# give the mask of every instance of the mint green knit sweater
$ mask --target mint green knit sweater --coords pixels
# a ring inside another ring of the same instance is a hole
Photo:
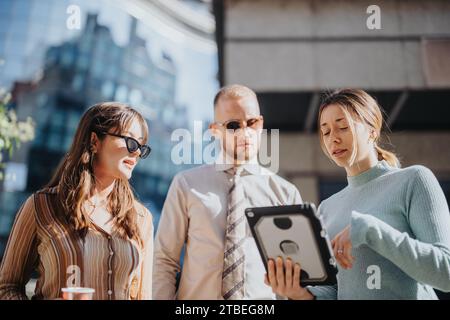
[[[319,299],[438,299],[432,288],[450,292],[450,217],[448,205],[438,181],[430,170],[422,166],[413,166],[401,169],[391,167],[384,161],[380,161],[377,165],[357,176],[348,177],[348,186],[321,203],[319,210],[331,239],[349,224],[353,248],[352,253],[355,259],[352,269],[346,270],[338,266],[337,286],[316,286],[307,288]]]

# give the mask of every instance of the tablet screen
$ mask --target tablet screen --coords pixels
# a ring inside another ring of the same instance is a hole
[[[300,263],[302,271],[300,276],[302,285],[328,285],[335,284],[337,271],[336,264],[330,242],[326,231],[323,226],[321,218],[317,215],[317,211],[314,204],[305,203],[298,205],[294,205],[247,208],[245,211],[248,222],[262,259],[266,268],[268,259],[274,259],[281,256],[285,261],[288,257],[295,263]]]
[[[280,215],[272,216],[268,215],[261,218],[255,225],[255,231],[264,252],[266,258],[275,258],[280,256],[284,259],[290,257],[293,262],[300,262],[302,269],[302,280],[313,279],[316,281],[326,278],[326,272],[320,255],[320,251],[316,242],[310,222],[305,216],[299,215]]]

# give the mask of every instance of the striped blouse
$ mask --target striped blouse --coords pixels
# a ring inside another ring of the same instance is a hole
[[[152,289],[153,229],[152,215],[145,207],[137,202],[138,214],[137,222],[143,243],[142,249],[134,240],[121,238],[115,231],[110,234],[94,224],[89,230],[84,240],[76,236],[62,214],[56,198],[56,188],[47,188],[37,192],[28,198],[19,211],[15,219],[0,268],[0,299],[26,299],[25,286],[34,270],[39,274],[33,299],[53,299],[61,297],[61,288],[78,286],[95,288],[94,300],[106,300],[151,299]]]

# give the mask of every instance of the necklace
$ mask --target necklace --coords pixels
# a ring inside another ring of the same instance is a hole
[[[107,201],[107,199],[101,199],[103,200],[96,202],[98,203],[93,203],[89,198],[87,201],[90,206],[91,207],[95,210],[97,207],[101,207],[105,205]]]

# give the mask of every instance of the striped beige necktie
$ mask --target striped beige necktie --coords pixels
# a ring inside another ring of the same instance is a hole
[[[222,278],[222,295],[225,300],[236,300],[244,298],[245,286],[245,269],[244,271],[245,259],[243,245],[246,233],[244,212],[246,203],[244,191],[240,175],[243,168],[239,167],[236,169],[231,169],[226,172],[232,177],[233,183],[229,191],[227,222],[227,227],[225,233],[225,241],[224,264]]]

